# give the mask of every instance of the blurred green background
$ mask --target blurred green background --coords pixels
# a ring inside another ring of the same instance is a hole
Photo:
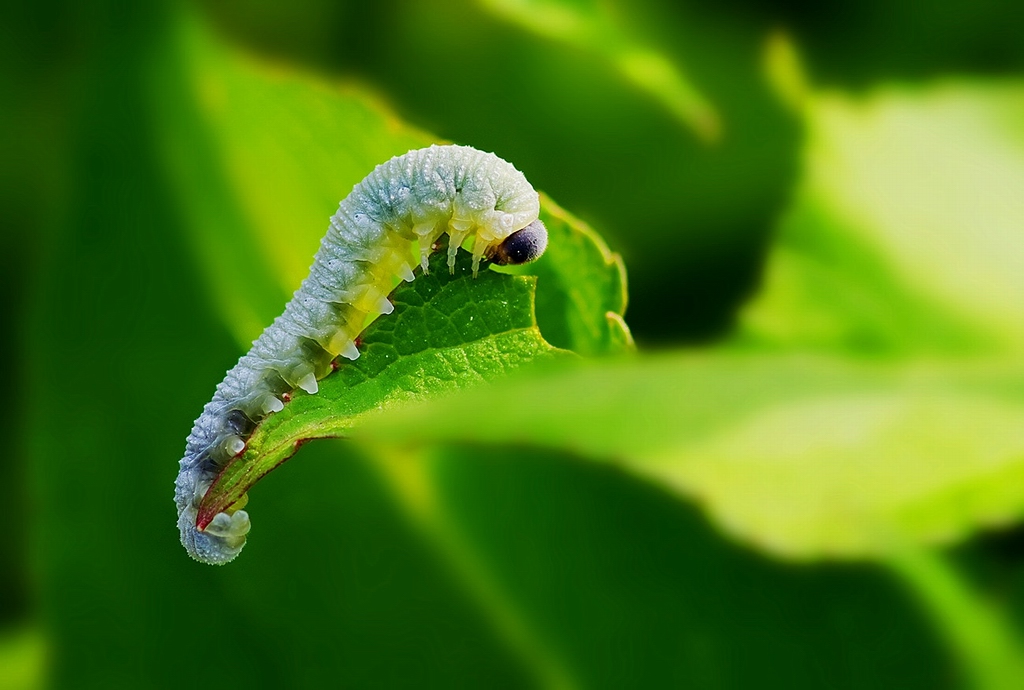
[[[499,0],[369,3],[212,0],[200,3],[21,3],[8,9],[0,43],[0,188],[5,216],[0,241],[1,366],[9,391],[0,426],[8,451],[0,464],[7,528],[0,537],[0,688],[177,687],[192,682],[253,687],[376,687],[1024,688],[1024,430],[1024,14],[1013,2],[860,3]],[[314,442],[253,492],[255,533],[237,563],[215,569],[189,561],[177,541],[170,494],[185,435],[219,379],[299,283],[336,202],[375,164],[411,148],[444,139],[496,152],[523,170],[534,185],[594,227],[625,260],[636,357],[570,381],[569,398],[614,391],[607,406],[570,424],[551,395],[529,416],[536,388],[519,389],[525,433],[509,436],[484,424],[475,440],[427,422],[440,440],[405,470],[342,441]],[[417,504],[396,476],[414,477],[431,500]],[[623,423],[593,426],[607,412]]]

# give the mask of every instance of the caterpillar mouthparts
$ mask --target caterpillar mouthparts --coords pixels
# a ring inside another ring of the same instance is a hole
[[[495,155],[464,146],[448,145],[414,150],[379,165],[341,201],[307,277],[279,317],[254,342],[250,350],[226,375],[189,434],[174,489],[181,541],[193,559],[219,565],[231,561],[243,548],[251,525],[242,500],[201,524],[198,506],[228,461],[244,452],[247,438],[265,417],[281,410],[295,388],[315,395],[319,379],[333,371],[335,357],[359,358],[356,340],[369,321],[395,309],[387,297],[396,280],[413,281],[414,275],[410,260],[416,248],[423,271],[440,238],[447,233],[447,265],[452,272],[460,246],[470,247],[474,277],[483,258],[498,264],[519,264],[538,259],[547,246],[547,232],[539,218],[539,197],[520,171]]]

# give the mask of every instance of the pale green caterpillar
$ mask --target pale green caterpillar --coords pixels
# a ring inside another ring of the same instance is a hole
[[[283,409],[282,397],[298,387],[311,394],[318,392],[317,380],[332,372],[332,361],[339,355],[353,360],[359,356],[355,340],[370,319],[394,310],[387,296],[396,280],[415,278],[410,261],[416,244],[424,272],[429,255],[442,235],[448,233],[448,268],[453,269],[457,252],[465,243],[472,251],[474,276],[483,258],[499,264],[519,264],[537,259],[547,246],[547,231],[538,219],[539,198],[521,172],[495,155],[454,144],[411,151],[379,165],[340,203],[308,275],[283,312],[261,335],[220,384],[191,431],[174,488],[181,540],[190,555],[203,563],[222,564],[232,560],[243,547],[251,523],[241,501],[202,526],[197,524],[199,503],[226,463],[245,450],[246,440],[263,417]]]

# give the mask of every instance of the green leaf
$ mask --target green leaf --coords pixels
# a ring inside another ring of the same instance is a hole
[[[627,303],[625,267],[620,256],[610,251],[601,237],[588,226],[558,205],[546,195],[541,194],[541,217],[549,232],[549,245],[544,255],[535,263],[517,267],[495,267],[503,273],[537,275],[537,322],[546,339],[554,345],[588,356],[608,355],[631,351],[634,347],[631,334],[623,318]]]
[[[999,525],[1017,520],[1024,508],[1024,367],[1011,362],[966,368],[939,362],[908,368],[817,356],[706,353],[592,365],[503,384],[375,419],[359,436],[382,444],[456,440],[490,444],[523,443],[569,450],[588,458],[614,462],[700,504],[723,530],[776,555],[795,558],[854,558],[882,556],[907,543],[947,543],[985,525]],[[476,410],[501,408],[502,415],[475,415],[473,425],[462,423]]]
[[[1024,347],[1024,200],[1024,83],[1008,81],[1001,83],[951,83],[916,89],[889,87],[860,98],[825,92],[808,98],[805,106],[809,136],[804,155],[804,176],[793,205],[782,221],[778,243],[770,258],[764,288],[744,314],[744,336],[760,343],[868,353],[903,354],[1020,353]]]
[[[390,295],[396,311],[372,324],[362,336],[361,355],[354,363],[341,360],[337,371],[322,380],[315,396],[296,391],[284,409],[263,421],[248,441],[245,452],[226,466],[205,496],[199,510],[200,524],[235,503],[257,480],[292,456],[301,444],[309,439],[342,436],[368,417],[389,413],[401,404],[429,398],[496,379],[524,365],[556,356],[559,351],[543,339],[533,317],[533,289],[536,278],[506,276],[486,270],[473,279],[469,254],[461,252],[453,275],[448,272],[446,256],[437,251],[431,259],[429,275],[420,275],[411,283],[402,285]]]

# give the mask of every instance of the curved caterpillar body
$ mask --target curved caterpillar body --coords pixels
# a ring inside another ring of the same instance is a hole
[[[261,419],[284,408],[281,396],[297,388],[316,394],[317,380],[330,372],[336,355],[354,359],[360,355],[354,341],[369,319],[393,311],[387,296],[397,279],[413,280],[414,247],[418,245],[419,261],[426,271],[428,256],[441,236],[448,233],[448,266],[452,270],[460,245],[472,248],[474,276],[482,258],[501,264],[522,263],[538,258],[547,245],[547,231],[538,219],[538,195],[518,169],[494,155],[454,144],[411,151],[379,165],[340,203],[308,275],[283,312],[261,335],[220,384],[191,430],[174,489],[181,540],[190,555],[201,562],[221,564],[232,560],[243,548],[250,521],[240,502],[201,527],[197,525],[199,503],[223,467],[245,449],[246,440]]]

